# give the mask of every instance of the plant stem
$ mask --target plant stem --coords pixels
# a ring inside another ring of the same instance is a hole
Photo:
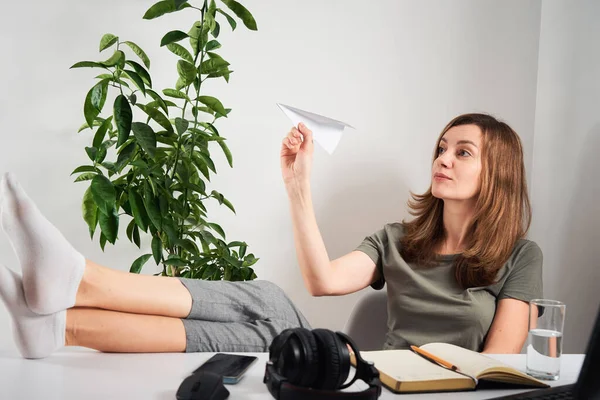
[[[196,64],[200,55],[200,65],[202,64],[205,52],[204,49],[205,43],[202,43],[202,32],[204,28],[205,14],[207,3],[206,5],[206,0],[201,10],[201,15],[200,34],[198,40],[202,46],[199,52],[194,56],[194,67]],[[181,151],[182,143],[181,144],[183,132],[182,131],[179,135],[177,146],[175,161],[171,173],[171,182],[173,181],[176,171]],[[185,211],[189,214],[188,199],[188,189],[185,187],[183,195]],[[183,219],[182,217],[180,227],[177,238],[182,239],[183,234],[181,233],[187,216],[184,212]],[[198,98],[202,81],[200,75],[197,95],[195,101],[195,108],[198,104]],[[181,119],[185,119],[185,113],[188,102],[187,98],[182,109]],[[188,94],[191,88],[192,84],[189,84],[186,89],[186,97],[189,98]],[[197,117],[197,112],[195,112],[194,128],[198,125]],[[193,149],[195,137],[194,137],[191,150],[193,153]]]
[[[179,157],[181,149],[181,143],[182,142],[178,141],[175,161],[173,165],[173,169],[171,172],[171,181],[173,180],[176,170],[177,164],[179,160]],[[200,35],[199,40],[201,40],[203,25],[204,27],[204,17],[206,2],[201,10],[201,16]],[[202,48],[199,53],[195,55],[194,62],[194,66],[196,63],[200,54],[202,63],[204,53]],[[182,111],[182,118],[185,118],[185,112],[188,102],[186,98]],[[186,90],[186,96],[188,95],[191,85],[190,83]],[[179,134],[179,139],[181,139],[181,134]],[[197,99],[196,104],[197,106]]]

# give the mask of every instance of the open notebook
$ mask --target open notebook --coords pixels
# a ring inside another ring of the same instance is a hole
[[[373,362],[380,373],[380,381],[393,392],[397,393],[410,392],[429,392],[475,390],[479,380],[491,381],[535,387],[548,387],[548,385],[514,368],[479,353],[450,344],[440,343],[429,343],[419,348],[457,367],[456,371],[449,369],[410,350],[384,350],[359,352],[365,360]],[[355,364],[354,357],[352,361]]]

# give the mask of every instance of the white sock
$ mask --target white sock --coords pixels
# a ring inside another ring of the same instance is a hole
[[[71,246],[58,229],[51,224],[42,214],[11,173],[6,173],[2,181],[2,208],[1,223],[21,264],[23,279],[23,288],[27,304],[31,310],[38,314],[49,315],[74,306],[76,295],[85,267],[85,258]]]
[[[25,358],[34,359],[46,357],[56,350],[64,346],[65,340],[66,316],[66,309],[50,315],[39,315],[31,311],[26,304],[21,277],[16,273],[0,264],[0,296],[12,316],[14,340],[21,354]]]

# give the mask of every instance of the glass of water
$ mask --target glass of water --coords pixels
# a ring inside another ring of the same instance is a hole
[[[543,299],[535,299],[530,301],[529,308],[529,328],[527,352],[526,370],[527,374],[539,379],[550,380],[558,380],[560,373],[560,363],[562,351],[562,344],[566,305],[559,301]]]

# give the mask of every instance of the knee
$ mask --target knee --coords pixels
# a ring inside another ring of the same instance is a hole
[[[256,280],[255,283],[258,287],[260,289],[273,294],[281,295],[285,296],[283,289],[282,289],[276,284],[270,281],[264,280]]]

